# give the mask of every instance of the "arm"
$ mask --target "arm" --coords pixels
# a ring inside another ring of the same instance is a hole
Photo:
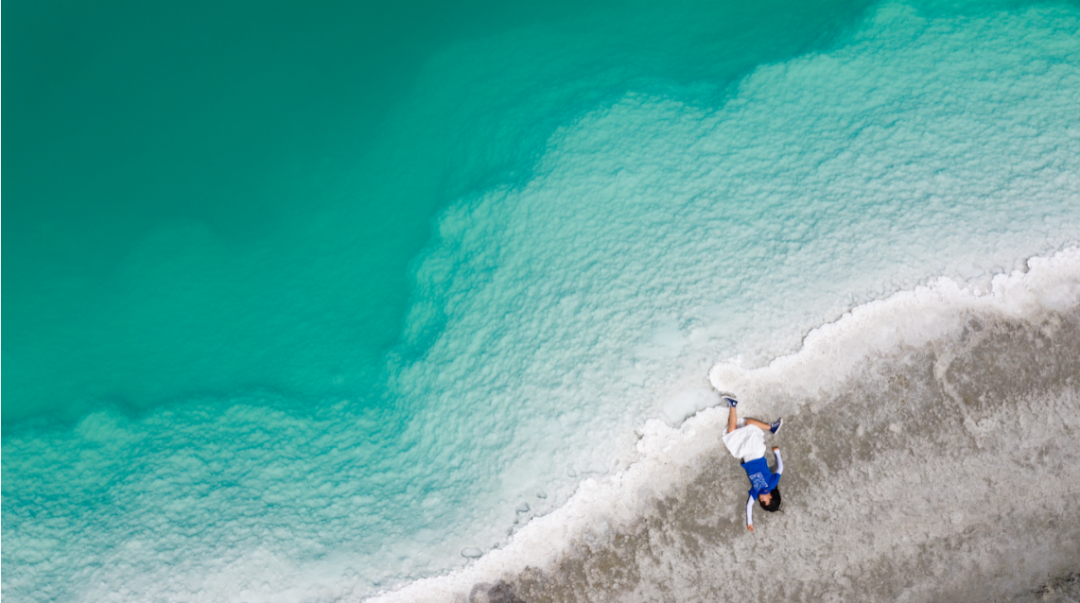
[[[772,450],[776,458],[777,464],[777,469],[773,472],[779,475],[783,473],[784,469],[783,461],[779,447],[773,447]]]
[[[748,530],[752,532],[754,531],[752,523],[752,514],[754,502],[754,498],[748,495],[748,498],[746,506],[746,522]]]

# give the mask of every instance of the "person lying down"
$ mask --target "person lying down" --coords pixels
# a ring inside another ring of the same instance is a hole
[[[724,397],[729,407],[729,415],[727,431],[723,437],[724,444],[735,458],[740,459],[741,466],[746,472],[751,483],[751,487],[746,505],[746,524],[749,531],[754,532],[752,517],[754,501],[757,500],[765,511],[774,512],[781,508],[781,497],[778,484],[783,472],[783,462],[779,448],[774,446],[772,450],[776,460],[776,472],[771,471],[765,458],[765,450],[764,435],[766,430],[773,434],[778,433],[783,423],[782,417],[770,425],[754,419],[738,420],[736,408],[738,401],[730,397]]]

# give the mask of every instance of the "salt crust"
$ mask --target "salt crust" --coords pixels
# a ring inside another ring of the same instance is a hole
[[[227,415],[179,420],[159,413],[135,428],[107,412],[87,417],[72,437],[40,452],[70,461],[68,486],[128,507],[101,507],[93,517],[63,516],[60,502],[45,495],[34,525],[12,523],[5,507],[5,596],[60,592],[91,599],[289,600],[364,596],[378,575],[382,588],[463,562],[461,549],[496,547],[460,576],[489,576],[522,562],[541,563],[598,514],[625,522],[651,493],[670,489],[700,449],[702,435],[722,413],[706,410],[676,429],[682,417],[717,401],[704,377],[716,359],[727,359],[720,384],[754,401],[782,371],[754,366],[798,345],[800,334],[865,302],[946,273],[966,284],[931,283],[919,300],[975,298],[1029,257],[1074,241],[1079,230],[1076,36],[1076,15],[1054,8],[968,19],[926,19],[908,6],[889,3],[876,13],[845,47],[758,69],[741,82],[726,105],[716,111],[634,94],[557,132],[534,180],[522,190],[492,190],[451,208],[439,225],[440,242],[418,266],[418,297],[408,335],[423,339],[432,313],[448,316],[447,329],[422,363],[402,368],[401,398],[430,412],[402,427],[420,452],[376,477],[408,484],[404,493],[381,501],[356,484],[368,477],[357,466],[378,467],[380,448],[357,446],[357,435],[374,431],[379,417],[308,422],[241,401]],[[901,335],[915,342],[953,324],[947,312],[910,310],[911,330],[868,320],[856,341],[870,355]],[[853,365],[856,353],[832,360],[827,346],[811,344],[830,324],[808,337],[806,347],[820,350],[816,365],[787,357],[800,382],[775,385],[827,393],[832,371]],[[109,464],[128,439],[153,465],[144,473],[114,471]],[[516,510],[527,496],[536,515],[558,507],[573,494],[573,502],[504,540],[507,528],[528,518]],[[204,447],[203,430],[251,438],[234,447]],[[447,467],[445,490],[416,487]],[[443,466],[426,461],[437,454],[452,459]],[[204,498],[176,495],[199,487]],[[860,307],[846,321],[869,316]],[[668,419],[638,424],[643,415]]]
[[[710,372],[710,379],[717,389],[754,401],[754,411],[770,416],[796,409],[773,408],[767,401],[772,393],[812,395],[824,404],[856,365],[883,354],[958,333],[972,315],[1038,321],[1050,313],[1062,313],[1080,306],[1080,248],[1071,247],[1049,257],[1028,259],[1027,270],[994,277],[990,292],[978,292],[946,278],[858,307],[835,322],[820,327],[808,335],[800,352],[775,359],[766,366],[749,371],[730,364],[717,364]],[[628,525],[640,515],[647,505],[684,485],[696,472],[690,469],[715,452],[715,443],[726,427],[726,411],[710,407],[675,428],[659,420],[649,420],[636,447],[643,457],[626,470],[601,480],[587,479],[565,505],[546,516],[537,518],[513,535],[506,546],[488,553],[467,568],[442,577],[420,580],[402,589],[370,599],[382,603],[413,601],[448,601],[469,591],[474,583],[493,583],[503,576],[520,573],[527,567],[546,568],[579,537],[605,527]]]
[[[429,542],[424,554],[501,546],[521,498],[542,487],[553,495],[533,508],[540,515],[564,502],[583,477],[598,478],[636,459],[633,436],[647,417],[662,416],[672,424],[719,401],[704,377],[718,358],[749,369],[799,347],[801,335],[857,306],[944,274],[985,289],[995,275],[1012,272],[1029,256],[1052,253],[1080,232],[1077,168],[1080,141],[1066,123],[1078,112],[1070,91],[1080,88],[1071,42],[1063,42],[1054,28],[1077,17],[1059,8],[967,18],[927,18],[905,4],[885,3],[839,48],[756,69],[715,110],[636,93],[557,131],[529,184],[485,192],[451,207],[439,224],[439,240],[417,268],[418,301],[410,316],[407,337],[434,340],[423,361],[401,367],[396,384],[404,399],[421,400],[415,423],[418,443],[434,453],[470,442],[459,455],[498,469],[498,492],[482,492],[461,518],[466,539]],[[454,470],[459,481],[487,485],[492,479],[465,465]]]
[[[818,328],[808,334],[799,353],[778,358],[762,369],[746,370],[734,364],[717,364],[709,373],[710,382],[718,391],[738,394],[751,398],[770,393],[816,398],[825,404],[833,386],[846,380],[856,365],[898,349],[918,347],[934,339],[945,337],[963,328],[963,317],[970,313],[995,314],[1005,318],[1037,320],[1046,311],[1063,313],[1080,303],[1080,253],[1074,246],[1047,258],[1028,259],[1029,272],[994,276],[989,293],[982,294],[943,276],[927,285],[858,307],[838,321]]]
[[[514,491],[525,497],[539,486],[554,494],[535,510],[539,515],[565,501],[581,479],[622,469],[638,455],[631,437],[647,417],[663,416],[671,425],[719,400],[703,377],[718,358],[748,370],[798,347],[802,334],[858,305],[945,274],[976,290],[988,289],[994,276],[1021,268],[1025,257],[1050,253],[1080,232],[1073,150],[1080,142],[1060,120],[1077,112],[1066,91],[1080,87],[1079,72],[1057,37],[1046,33],[1050,23],[1075,23],[1075,15],[1054,12],[996,13],[976,19],[927,19],[905,4],[885,3],[847,43],[827,52],[761,67],[741,81],[725,104],[713,110],[634,93],[557,131],[531,182],[520,188],[489,191],[451,207],[439,224],[440,240],[417,269],[418,302],[409,320],[410,336],[423,340],[434,315],[447,318],[424,360],[399,371],[402,397],[421,400],[438,390],[440,399],[420,410],[418,425],[440,425],[444,416],[469,422],[489,451],[483,462],[499,465],[502,496],[482,496],[468,518],[477,527],[453,548],[502,546],[499,528],[516,521]],[[421,438],[432,451],[442,449],[434,432]],[[1033,123],[1051,139],[1029,139]]]

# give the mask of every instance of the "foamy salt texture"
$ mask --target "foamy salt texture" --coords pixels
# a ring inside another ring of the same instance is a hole
[[[437,239],[417,263],[416,297],[403,337],[428,352],[416,362],[391,361],[396,408],[381,414],[347,400],[309,416],[280,410],[271,396],[162,410],[134,418],[111,412],[94,412],[73,429],[51,428],[5,436],[5,480],[17,473],[21,489],[5,491],[3,595],[12,601],[353,600],[465,566],[460,572],[415,583],[386,600],[434,599],[461,591],[474,581],[548,561],[585,529],[630,522],[649,498],[676,486],[723,422],[708,378],[711,366],[720,384],[750,398],[775,386],[822,393],[862,358],[954,328],[961,306],[1024,312],[1067,302],[1075,292],[1075,251],[1031,262],[1029,274],[1015,275],[1026,259],[1075,245],[1080,226],[1080,11],[1043,5],[1020,12],[930,19],[904,4],[886,3],[833,49],[758,68],[731,89],[720,107],[705,107],[634,93],[557,131],[537,166],[535,178],[519,188],[485,191],[452,206],[440,220]],[[867,302],[906,290],[891,300],[865,306],[806,337],[806,352],[765,364],[798,348],[803,335]],[[861,350],[833,358],[827,342],[848,339]],[[478,40],[476,52],[497,52]]]
[[[833,50],[759,68],[740,82],[724,105],[712,110],[667,99],[633,94],[556,132],[533,180],[521,188],[489,191],[451,207],[439,223],[439,239],[417,268],[417,298],[405,334],[412,340],[434,339],[425,359],[399,369],[395,384],[403,399],[419,401],[410,434],[427,456],[453,451],[455,483],[470,485],[459,520],[467,539],[435,539],[425,551],[459,559],[464,547],[489,550],[506,542],[507,530],[528,518],[515,511],[525,501],[540,515],[564,502],[583,477],[599,478],[636,460],[635,435],[649,418],[662,417],[672,424],[719,401],[705,377],[717,358],[750,368],[797,348],[803,334],[860,304],[944,275],[977,289],[1023,265],[1024,259],[1075,242],[1080,228],[1080,108],[1072,99],[1080,88],[1080,38],[1064,34],[1079,22],[1075,11],[1048,7],[981,17],[927,19],[905,5],[889,3],[874,11],[852,37]]]
[[[845,381],[855,369],[870,359],[893,353],[898,349],[919,347],[932,340],[948,336],[964,328],[963,317],[970,313],[995,314],[1005,318],[1037,318],[1045,311],[1064,313],[1080,303],[1080,252],[1074,247],[1048,258],[1031,258],[1028,262],[1030,271],[994,276],[988,294],[959,285],[951,279],[942,277],[927,285],[858,307],[838,321],[815,329],[806,337],[799,353],[777,359],[761,369],[748,370],[733,364],[717,364],[709,373],[710,382],[719,392],[736,393],[751,398],[763,394],[763,386],[772,394],[781,393],[800,398],[813,397],[825,403],[837,384]]]
[[[756,402],[754,410],[765,417],[798,410],[770,404],[767,400],[795,392],[792,397],[811,396],[826,404],[854,369],[881,355],[956,336],[973,316],[1039,322],[1052,313],[1063,314],[1080,307],[1080,248],[1072,247],[1047,258],[1029,258],[1027,271],[995,276],[990,292],[972,291],[947,278],[861,306],[835,322],[811,331],[799,352],[778,358],[765,367],[749,370],[719,363],[709,374],[716,388]],[[442,577],[420,580],[406,588],[371,599],[379,602],[460,600],[477,584],[491,584],[531,568],[552,571],[552,564],[578,541],[608,537],[617,529],[627,530],[655,500],[662,499],[697,476],[702,457],[715,456],[717,442],[727,425],[727,411],[711,407],[674,428],[659,420],[647,421],[636,447],[641,457],[628,468],[604,479],[585,479],[565,506],[532,521],[512,536],[504,547],[491,551],[467,568]]]

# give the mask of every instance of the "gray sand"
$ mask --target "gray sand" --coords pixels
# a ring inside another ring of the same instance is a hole
[[[632,526],[612,529],[606,525],[580,537],[551,567],[530,568],[492,583],[477,584],[457,599],[478,602],[675,601],[1076,601],[1080,566],[1080,320],[1080,311],[1044,317],[1036,324],[970,316],[962,335],[866,361],[832,401],[771,400],[799,411],[786,417],[784,432],[765,441],[784,450],[783,511],[773,514],[755,509],[755,533],[746,532],[742,513],[748,486],[745,474],[717,439],[714,460],[703,464],[688,486],[652,504]],[[753,416],[753,400],[739,406]]]

